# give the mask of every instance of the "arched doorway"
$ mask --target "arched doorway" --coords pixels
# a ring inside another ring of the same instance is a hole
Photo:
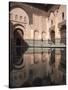
[[[42,34],[42,40],[46,40],[46,32],[43,31]]]
[[[33,46],[34,46],[38,45],[39,35],[39,33],[36,29],[34,32],[34,39],[33,43],[34,41]]]
[[[15,43],[14,48],[15,46],[15,55],[14,56],[15,58],[13,62],[15,65],[19,65],[22,64],[23,60],[22,58],[21,60],[22,54],[22,42],[23,38],[22,40],[24,34],[22,30],[18,28],[14,30],[14,35]]]
[[[12,46],[15,48],[14,58],[13,63],[15,68],[18,69],[25,67],[24,66],[24,64],[23,55],[28,48],[28,45],[25,41],[23,37],[24,37],[24,33],[22,29],[18,28],[17,27],[14,31],[14,32],[15,45]]]
[[[39,33],[36,29],[34,32],[34,39],[37,40],[38,40],[38,37]]]
[[[55,31],[53,30],[51,30],[50,34],[51,38],[51,42],[55,44]]]

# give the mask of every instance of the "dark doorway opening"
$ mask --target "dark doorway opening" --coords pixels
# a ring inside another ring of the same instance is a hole
[[[50,33],[51,37],[51,42],[55,44],[55,31],[53,30],[52,29]]]

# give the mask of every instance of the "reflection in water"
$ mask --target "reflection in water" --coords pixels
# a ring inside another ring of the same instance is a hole
[[[35,51],[33,47],[32,50],[34,50],[33,52],[29,53],[25,53],[23,56],[24,63],[25,67],[22,69],[18,71],[17,70],[17,74],[15,69],[15,71],[13,71],[13,72],[15,76],[15,72],[16,74],[17,75],[13,78],[15,78],[14,80],[14,84],[17,88],[17,86],[20,87],[18,86],[22,87],[21,86],[25,87],[28,86],[26,87],[31,86],[39,86],[54,85],[61,85],[66,83],[66,62],[65,64],[66,60],[65,58],[66,52],[65,54],[66,50],[65,48],[46,48],[44,52],[43,50],[44,50],[42,47],[42,51],[38,52],[37,50]],[[15,82],[16,77],[17,76],[17,80]]]
[[[42,85],[47,85],[48,82],[48,85],[53,84],[64,84],[65,82],[65,80],[63,80],[65,75],[65,68],[62,67],[62,62],[65,62],[65,58],[63,59],[61,58],[65,57],[65,48],[51,48],[53,49],[47,48],[49,49],[46,48],[45,52],[41,52],[40,54],[40,52],[38,53],[34,52],[34,53],[24,55],[24,57],[27,57],[28,59],[29,66],[28,64],[29,70],[29,80],[33,81],[32,82],[32,84],[33,86],[36,79],[36,83],[34,84],[39,83],[40,84],[42,82],[41,86]],[[50,63],[52,60],[53,62],[50,64]],[[61,54],[64,52],[64,55]],[[27,62],[27,59],[24,60]],[[65,63],[64,64],[65,66]]]

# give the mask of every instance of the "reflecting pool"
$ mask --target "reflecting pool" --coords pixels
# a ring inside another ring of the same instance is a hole
[[[18,61],[18,63],[14,63],[14,68],[11,72],[11,76],[10,78],[12,87],[22,87],[37,86],[42,86],[57,85],[65,85],[66,83],[66,48],[28,48],[28,49],[21,57]]]

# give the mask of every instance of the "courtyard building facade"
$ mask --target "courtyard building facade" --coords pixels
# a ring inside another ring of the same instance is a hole
[[[10,32],[10,68],[10,87],[16,87],[25,86],[25,82],[28,81],[29,81],[28,86],[33,85],[34,85],[34,81],[36,78],[40,78],[41,79],[46,77],[50,77],[51,82],[57,84],[65,84],[65,78],[62,78],[66,76],[65,71],[66,73],[66,57],[65,59],[66,53],[66,5],[62,5],[40,4],[30,3],[10,2],[9,5],[9,20],[10,26],[9,24]],[[45,78],[42,83],[44,83],[41,85],[46,85],[45,80],[44,82]],[[62,64],[65,67],[61,68]],[[50,85],[49,81],[48,83],[47,81],[48,85]],[[32,79],[32,83],[31,81]]]

